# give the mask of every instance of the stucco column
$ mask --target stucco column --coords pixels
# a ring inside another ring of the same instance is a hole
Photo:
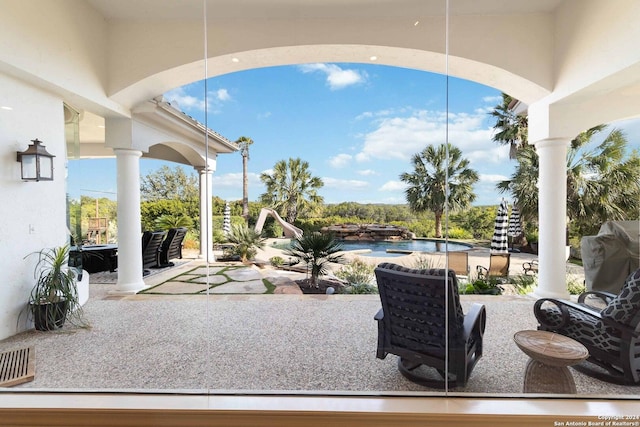
[[[134,293],[146,287],[142,277],[143,271],[142,260],[141,225],[140,200],[140,173],[139,162],[142,152],[137,150],[123,149],[114,149],[117,165],[117,196],[118,244],[118,280],[114,292],[121,293]]]
[[[535,293],[536,297],[568,298],[569,294],[567,290],[566,279],[566,227],[567,181],[566,158],[570,139],[560,138],[540,140],[535,145],[539,160],[539,205],[538,209],[539,219],[539,266],[538,287]]]
[[[211,194],[213,169],[205,167],[196,167],[199,174],[200,200],[200,249],[199,258],[209,261],[214,261],[212,242],[212,196]]]

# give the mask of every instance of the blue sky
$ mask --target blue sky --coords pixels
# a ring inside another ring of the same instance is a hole
[[[325,181],[320,193],[328,204],[349,201],[364,203],[405,203],[404,186],[399,179],[401,172],[411,172],[410,157],[430,144],[442,144],[446,137],[446,110],[447,96],[445,76],[422,71],[377,65],[340,63],[336,64],[311,64],[254,69],[209,79],[207,85],[208,126],[233,141],[243,135],[253,139],[248,166],[249,176],[249,200],[256,200],[265,191],[259,177],[262,172],[270,170],[277,161],[298,157],[309,162],[312,173]],[[480,176],[480,181],[475,185],[476,205],[498,204],[503,195],[495,191],[495,182],[508,178],[516,163],[508,159],[508,149],[491,141],[493,121],[489,113],[500,100],[500,91],[480,84],[449,77],[449,141],[460,149]],[[69,191],[72,198],[79,193],[94,197],[115,197],[115,159],[69,161]],[[239,153],[219,155],[213,181],[212,194],[227,200],[242,199],[242,159]],[[205,122],[204,82],[197,82],[165,93],[165,99],[200,122]],[[622,123],[632,145],[638,148],[639,121]],[[142,159],[141,172],[143,176],[165,164],[174,164]],[[94,175],[98,168],[102,179],[91,182],[88,177]]]

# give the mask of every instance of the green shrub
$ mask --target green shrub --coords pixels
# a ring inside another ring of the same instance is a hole
[[[538,236],[539,238],[538,231],[539,230],[533,229],[531,230],[527,230],[525,234],[527,242],[538,242]]]
[[[535,274],[533,275],[525,275],[511,276],[510,279],[511,282],[515,287],[519,295],[525,295],[531,293],[538,283],[538,278]]]
[[[416,260],[413,264],[413,268],[418,269],[426,269],[441,268],[439,262],[435,259],[431,257],[424,255],[419,255]]]
[[[223,243],[228,241],[227,237],[221,229],[214,229],[212,233],[212,237],[213,243],[218,244]]]
[[[342,292],[344,294],[378,294],[379,291],[376,285],[363,283],[361,284],[352,284],[345,287]]]
[[[275,267],[279,267],[283,265],[284,264],[284,260],[282,257],[278,256],[274,256],[269,259],[270,264]]]
[[[318,288],[318,279],[320,275],[326,274],[329,270],[329,265],[333,263],[341,264],[345,264],[345,259],[342,253],[342,248],[340,242],[331,235],[315,232],[317,233],[304,234],[295,238],[291,241],[291,247],[285,251],[286,255],[293,257],[305,263],[310,271],[312,285]]]
[[[374,272],[375,266],[364,261],[359,258],[355,258],[351,263],[343,267],[338,271],[336,272],[336,276],[346,281],[352,285],[367,285],[373,282],[374,278]],[[371,292],[352,292],[355,293],[373,293]],[[375,292],[377,294],[377,287]]]
[[[451,227],[448,232],[448,235],[450,239],[457,239],[462,240],[473,239],[473,233],[459,227]]]
[[[232,225],[228,238],[231,243],[236,243],[232,250],[233,254],[240,256],[242,262],[244,262],[255,257],[258,248],[263,248],[265,239],[253,229],[245,226]]]
[[[200,245],[199,238],[199,234],[193,230],[189,229],[191,230],[188,230],[183,241],[183,248],[186,249],[199,249]]]
[[[586,291],[585,285],[583,280],[582,280],[577,277],[568,274],[567,279],[567,289],[570,295],[579,295]]]
[[[165,231],[173,228],[177,228],[181,227],[190,228],[193,226],[193,222],[191,218],[183,214],[163,214],[157,218],[154,222],[156,230],[161,230]]]
[[[502,292],[501,288],[498,286],[499,282],[498,278],[493,278],[477,278],[471,282],[467,284],[461,284],[459,289],[460,293],[465,294],[483,294],[500,295]]]

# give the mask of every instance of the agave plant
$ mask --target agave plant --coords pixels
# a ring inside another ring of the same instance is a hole
[[[76,273],[74,269],[68,267],[69,245],[64,245],[59,247],[47,248],[33,254],[38,256],[38,260],[34,269],[34,276],[36,283],[31,292],[29,304],[37,330],[49,330],[61,327],[70,314],[74,313],[74,318],[82,323],[82,310],[79,303],[76,282]]]
[[[258,249],[263,248],[266,240],[260,233],[244,225],[232,225],[228,238],[229,242],[234,243],[233,253],[241,258],[242,262],[246,262],[248,259],[252,259],[256,254]]]
[[[315,232],[316,233],[307,234],[300,236],[292,240],[291,246],[286,252],[286,254],[295,257],[299,260],[304,261],[310,269],[312,286],[318,287],[318,279],[320,275],[327,274],[330,263],[336,263],[341,264],[345,262],[343,255],[338,253],[342,251],[342,245],[332,235]]]

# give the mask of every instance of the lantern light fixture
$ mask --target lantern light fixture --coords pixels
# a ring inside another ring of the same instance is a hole
[[[36,137],[24,152],[17,152],[17,161],[21,163],[21,177],[23,181],[53,181],[53,159],[55,156],[49,153],[42,144]]]

